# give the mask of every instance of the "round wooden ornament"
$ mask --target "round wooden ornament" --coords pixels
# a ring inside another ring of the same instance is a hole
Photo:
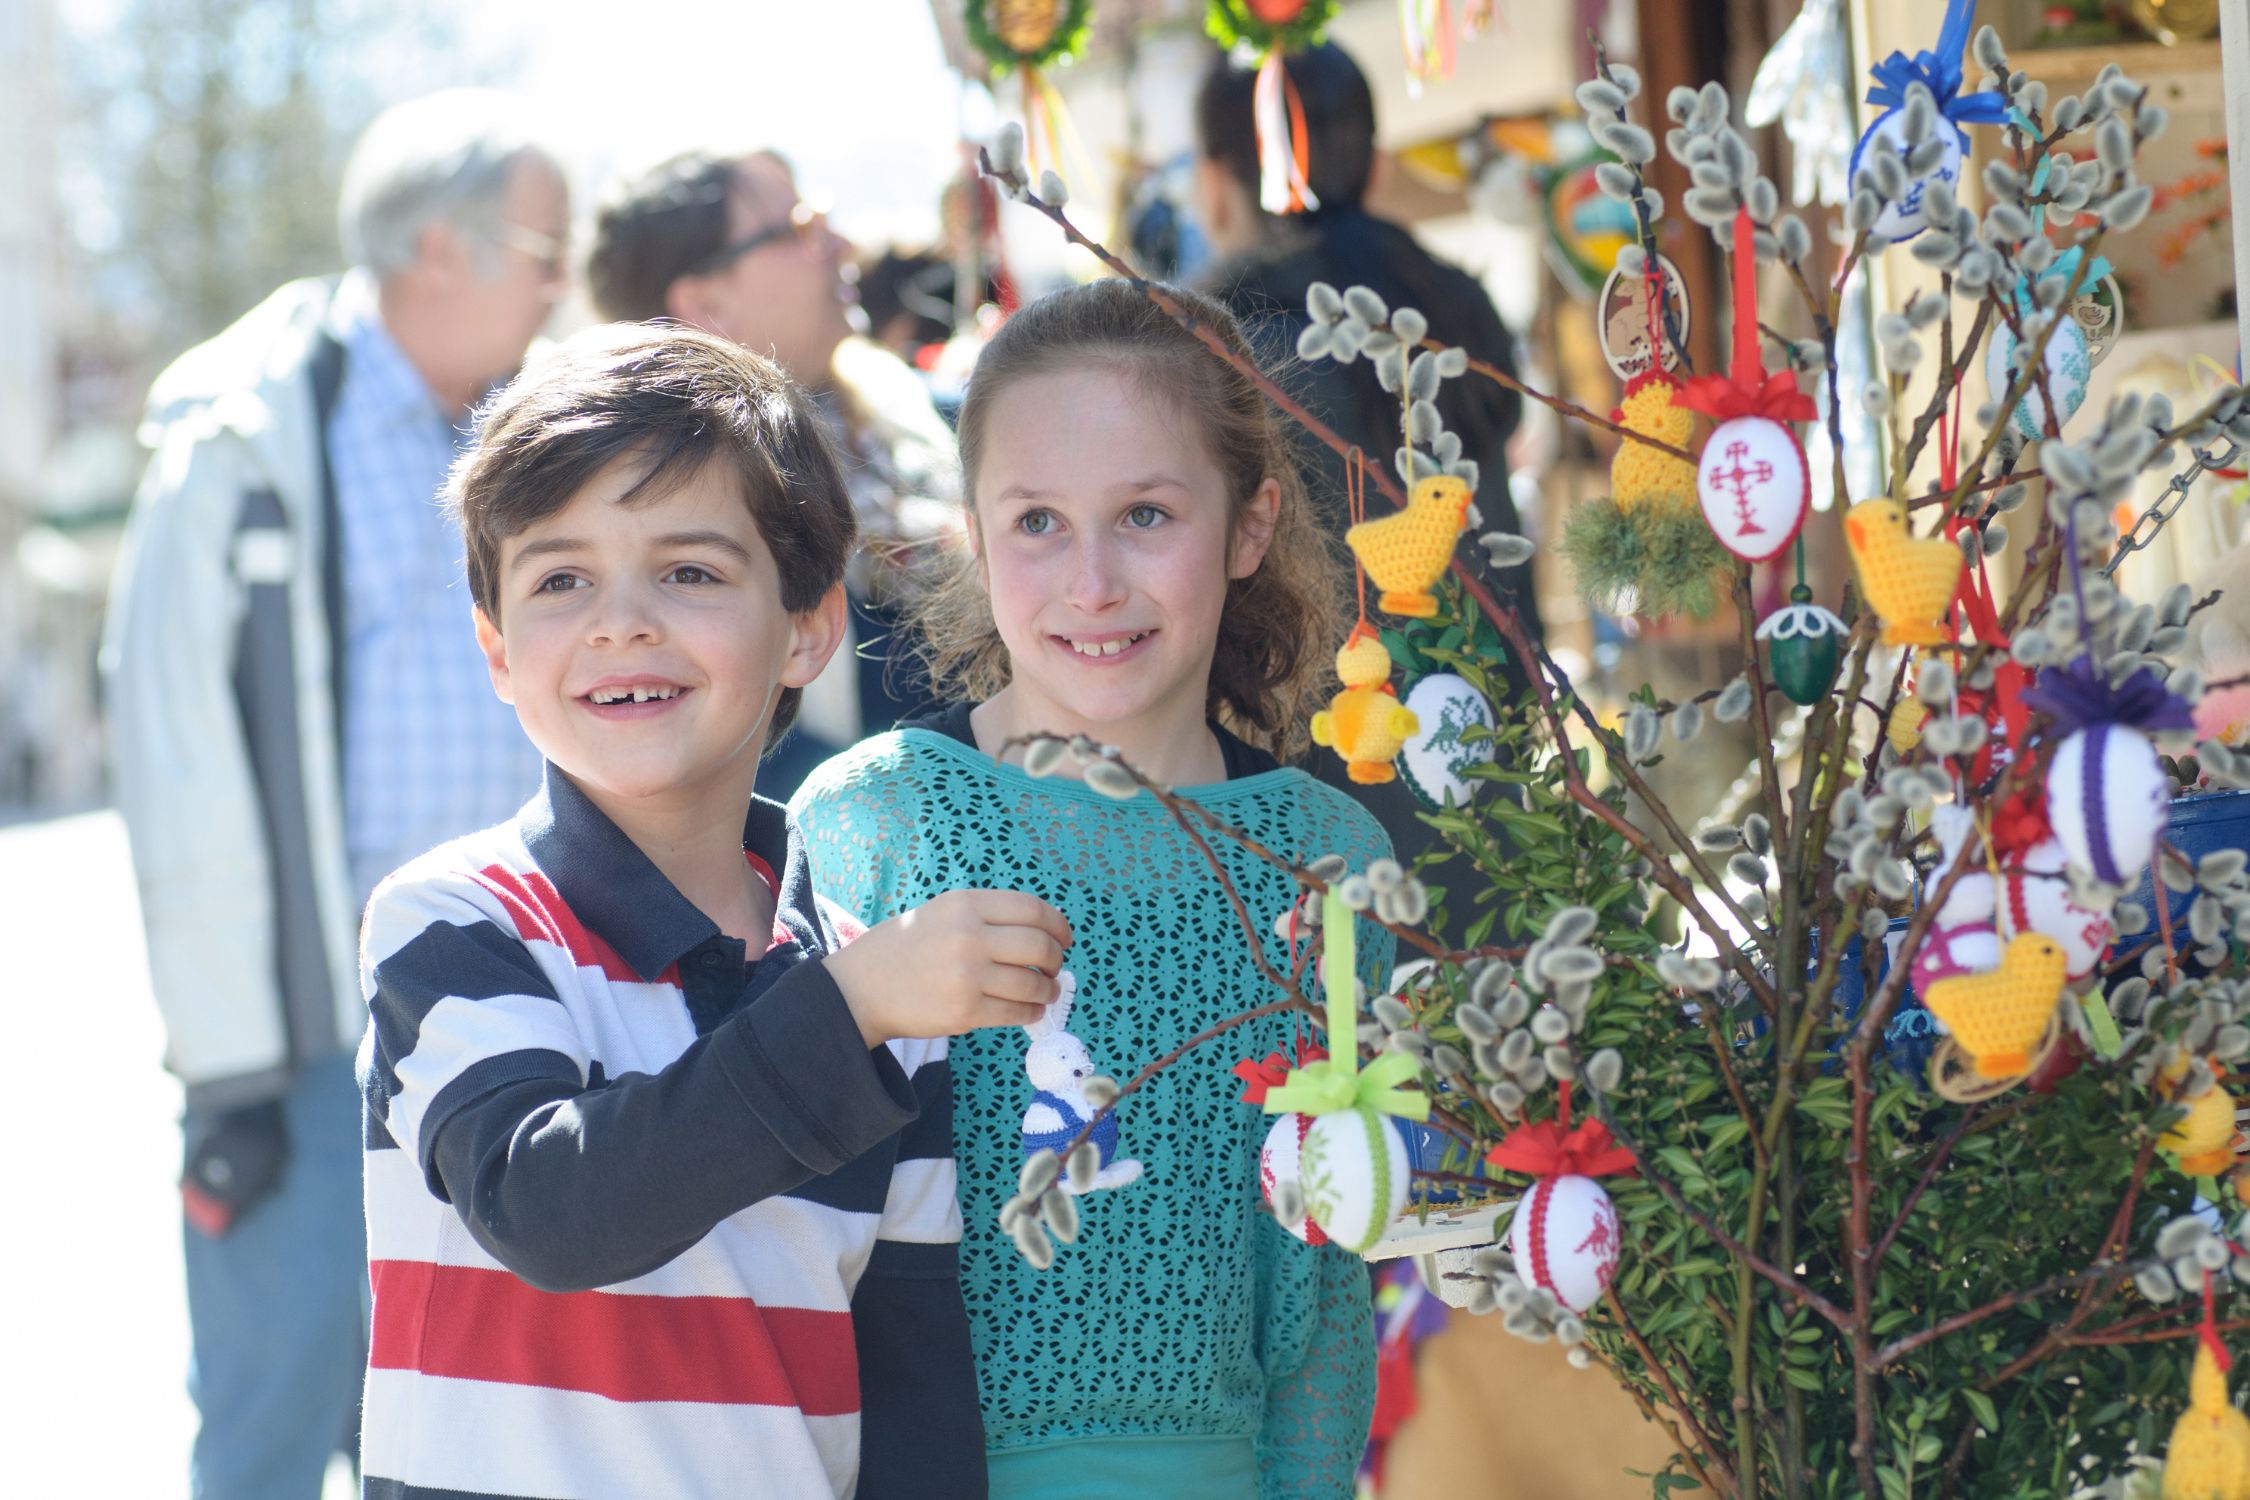
[[[1674,262],[1660,253],[1655,257],[1657,286],[1661,288],[1661,300],[1652,292],[1651,277],[1644,271],[1628,275],[1621,267],[1612,266],[1602,284],[1598,301],[1597,337],[1605,362],[1620,381],[1629,383],[1657,369],[1670,374],[1678,369],[1689,333],[1691,313],[1683,280]],[[1668,325],[1662,331],[1652,326],[1652,311]]]
[[[1568,1174],[1536,1179],[1520,1199],[1510,1225],[1509,1242],[1517,1273],[1529,1285],[1547,1290],[1574,1313],[1583,1313],[1600,1299],[1616,1272],[1620,1250],[1620,1225],[1614,1206],[1605,1190],[1590,1177]]]

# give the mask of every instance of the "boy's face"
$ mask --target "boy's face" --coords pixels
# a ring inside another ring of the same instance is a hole
[[[497,622],[478,610],[477,629],[499,697],[513,705],[531,741],[604,808],[694,806],[748,797],[779,692],[809,683],[824,666],[841,636],[843,607],[840,587],[802,616],[783,608],[776,565],[733,481],[713,465],[653,500],[617,503],[643,470],[630,456],[607,467],[562,509],[502,544],[496,586]]]

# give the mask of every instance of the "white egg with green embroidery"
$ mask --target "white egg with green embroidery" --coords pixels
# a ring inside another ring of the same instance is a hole
[[[1406,1209],[1411,1171],[1404,1138],[1379,1111],[1362,1105],[1317,1117],[1303,1141],[1299,1161],[1299,1181],[1309,1215],[1332,1241],[1356,1253],[1365,1252]]]
[[[1408,689],[1404,706],[1415,716],[1418,729],[1408,737],[1395,765],[1410,790],[1429,807],[1464,806],[1471,800],[1475,783],[1468,771],[1493,760],[1495,752],[1489,733],[1497,727],[1494,712],[1488,700],[1463,678],[1453,673],[1432,673],[1417,680]]]

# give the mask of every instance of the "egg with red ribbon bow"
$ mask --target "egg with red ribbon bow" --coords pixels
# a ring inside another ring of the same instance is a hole
[[[1510,1228],[1509,1243],[1518,1276],[1528,1285],[1550,1291],[1563,1306],[1581,1314],[1598,1301],[1615,1276],[1621,1245],[1620,1221],[1608,1193],[1591,1178],[1576,1174],[1538,1179],[1519,1201]]]
[[[1760,416],[1742,416],[1723,423],[1712,433],[1703,450],[1697,473],[1698,497],[1705,519],[1724,547],[1746,561],[1763,562],[1782,553],[1796,537],[1809,509],[1809,475],[1803,448],[1785,424]]]

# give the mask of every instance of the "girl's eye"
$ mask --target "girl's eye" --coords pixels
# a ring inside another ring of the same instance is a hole
[[[1157,525],[1166,517],[1166,513],[1161,507],[1147,503],[1133,505],[1127,513],[1128,524],[1138,529],[1146,529]]]
[[[667,581],[692,585],[716,582],[715,576],[700,565],[683,564],[674,568],[666,575]]]
[[[1053,518],[1051,512],[1043,509],[1034,509],[1027,512],[1019,518],[1016,524],[1017,529],[1026,535],[1037,536],[1047,534],[1053,526]]]
[[[542,580],[536,588],[537,593],[559,593],[573,590],[585,585],[586,581],[576,575],[565,573],[557,573]]]

